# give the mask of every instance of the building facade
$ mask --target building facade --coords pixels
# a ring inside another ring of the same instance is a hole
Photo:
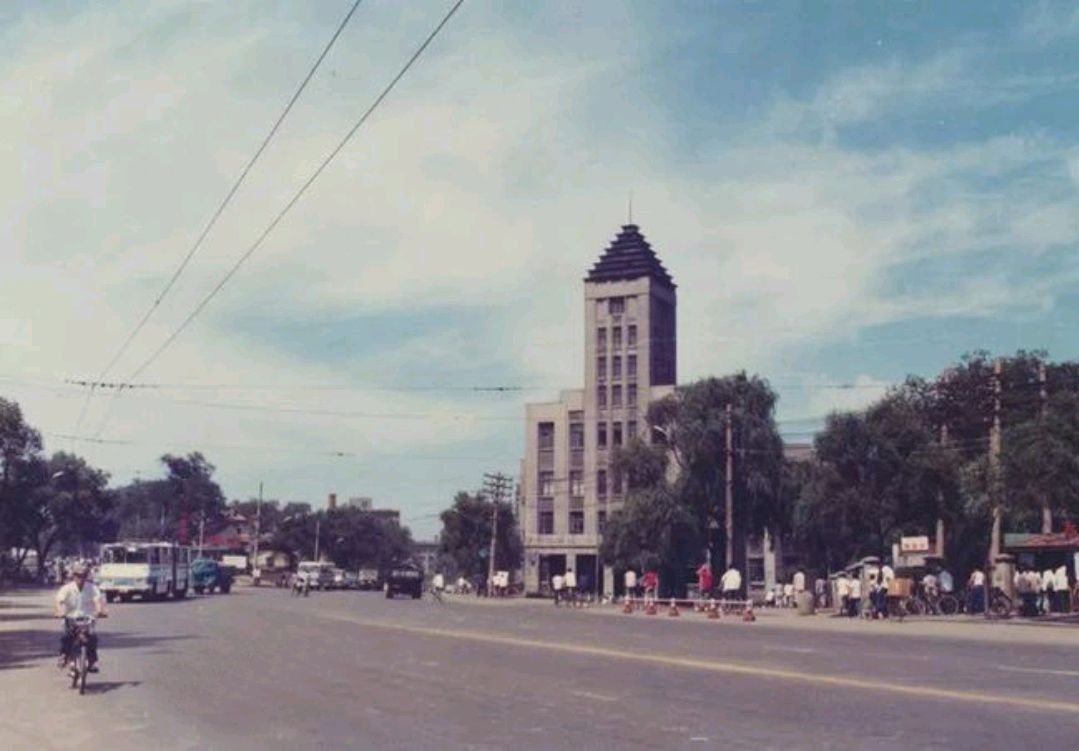
[[[582,591],[611,592],[612,572],[601,568],[598,550],[608,515],[622,505],[625,490],[623,479],[609,469],[611,451],[637,436],[647,439],[645,417],[649,403],[672,392],[677,379],[676,285],[636,225],[625,225],[584,278],[585,329],[584,388],[561,391],[557,402],[526,404],[526,453],[522,462],[520,524],[525,544],[524,581],[527,593],[544,593],[554,575],[573,570]]]

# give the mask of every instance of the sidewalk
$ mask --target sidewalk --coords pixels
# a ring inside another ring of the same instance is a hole
[[[917,617],[871,621],[836,616],[828,612],[800,617],[795,609],[754,609],[757,621],[745,624],[739,615],[725,615],[717,620],[709,620],[704,613],[695,612],[690,608],[680,608],[680,618],[672,618],[667,615],[667,607],[661,600],[657,616],[648,616],[639,610],[626,615],[619,604],[595,604],[584,608],[554,607],[552,600],[527,598],[477,598],[473,596],[447,596],[448,603],[473,607],[544,608],[552,612],[563,612],[568,617],[606,617],[643,620],[673,628],[690,626],[773,630],[778,637],[782,632],[867,634],[991,643],[1012,643],[1079,646],[1079,624],[1072,620],[1075,616],[1058,618],[1051,621],[1014,618],[988,621],[981,616]]]

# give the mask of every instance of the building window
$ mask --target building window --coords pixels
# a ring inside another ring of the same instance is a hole
[[[617,495],[622,493],[623,489],[623,479],[621,473],[614,473],[613,478],[613,493]]]
[[[597,448],[604,449],[607,447],[607,426],[606,422],[599,422],[597,425]]]
[[[583,472],[579,470],[570,471],[569,480],[570,478],[570,494],[574,497],[583,497],[584,491]]]
[[[622,375],[622,358],[616,354],[611,360],[611,369],[612,379],[619,379]]]
[[[608,313],[612,316],[619,316],[623,314],[625,309],[625,302],[623,297],[613,297],[608,300]]]
[[[596,334],[596,345],[598,350],[606,350],[607,346],[607,331],[606,327],[598,327]]]
[[[598,409],[605,409],[607,405],[607,394],[606,387],[600,384],[597,388],[596,399]]]
[[[747,561],[747,577],[750,583],[763,583],[765,579],[765,570],[763,558],[749,558]]]
[[[596,481],[597,487],[597,497],[606,497],[608,489],[607,486],[607,471],[603,469],[597,471]]]
[[[627,399],[627,407],[637,407],[637,385],[633,383],[628,384],[626,393]]]
[[[554,423],[550,422],[544,422],[538,424],[538,442],[540,451],[546,451],[553,450],[554,446],[554,436],[555,434]]]
[[[622,404],[622,386],[617,384],[612,386],[611,393],[611,407],[620,407]]]
[[[634,324],[632,324],[627,327],[627,347],[637,347],[637,326]]]
[[[537,533],[541,535],[550,535],[554,533],[554,512],[550,510],[539,510],[537,518]]]
[[[627,377],[631,380],[636,379],[637,373],[637,358],[636,354],[628,354],[626,361],[626,371]]]
[[[614,422],[612,426],[613,427],[612,444],[617,447],[623,445],[623,439],[622,422]]]
[[[607,373],[607,359],[605,355],[597,357],[596,365],[597,379],[601,381],[606,379]]]
[[[631,440],[637,436],[637,422],[633,420],[627,422],[626,429],[626,434],[627,440]]]
[[[605,532],[607,520],[607,514],[606,510],[599,510],[597,513],[597,530],[600,535],[604,534]]]
[[[539,491],[539,496],[549,497],[554,495],[554,475],[553,471],[540,471],[538,479]]]
[[[570,423],[569,429],[570,443],[570,449],[573,451],[579,451],[584,449],[584,424],[579,422]]]
[[[584,533],[584,511],[569,511],[569,533],[577,535]]]
[[[622,344],[622,329],[619,325],[611,328],[612,338],[612,348],[617,349],[621,348]]]

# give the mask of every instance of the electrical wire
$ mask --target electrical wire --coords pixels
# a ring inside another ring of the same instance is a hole
[[[122,357],[176,283],[226,209],[254,166],[273,138],[358,8],[363,0],[355,0],[327,43],[253,155],[246,164],[187,253],[157,296],[100,374],[96,380],[102,381]],[[80,412],[74,433],[78,435],[94,392],[92,387]]]

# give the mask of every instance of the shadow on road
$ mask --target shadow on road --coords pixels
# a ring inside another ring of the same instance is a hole
[[[60,629],[26,629],[0,632],[0,670],[28,667],[42,660],[53,659],[58,655]],[[125,632],[113,633],[105,631],[100,634],[100,647],[103,653],[118,649],[141,648],[165,644],[170,642],[202,638],[196,635],[178,635],[156,636]]]
[[[121,688],[130,687],[134,688],[141,685],[142,681],[103,681],[101,682],[88,682],[85,689],[85,694],[102,694],[111,692]]]

